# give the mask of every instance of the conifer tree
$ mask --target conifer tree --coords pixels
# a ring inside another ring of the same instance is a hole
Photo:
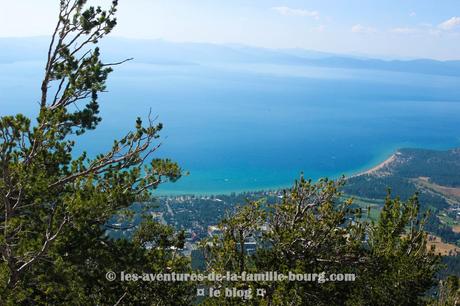
[[[229,280],[207,284],[213,288],[237,288],[241,290],[251,290],[253,298],[243,303],[254,305],[424,305],[427,301],[425,294],[435,283],[435,274],[440,269],[439,260],[426,246],[427,236],[423,228],[427,216],[420,215],[418,200],[414,197],[405,203],[388,195],[378,222],[369,222],[360,209],[354,208],[352,199],[345,199],[340,191],[345,180],[334,181],[323,179],[316,183],[302,178],[290,189],[285,192],[280,203],[267,206],[260,202],[251,202],[221,223],[222,235],[213,237],[203,244],[209,272],[262,273],[273,271],[284,274],[317,275],[316,281],[277,281],[273,282]],[[206,300],[207,305],[232,305],[244,302],[241,298],[212,297]],[[255,253],[245,252],[245,242],[249,236],[257,241],[258,248]],[[322,281],[339,274],[353,281]],[[258,288],[267,292],[263,298],[255,295]]]
[[[106,90],[106,82],[114,66],[126,62],[107,63],[103,61],[98,43],[116,27],[117,0],[107,9],[91,6],[84,0],[60,0],[59,13],[47,53],[36,118],[32,119],[20,114],[0,118],[0,245],[0,304],[13,305],[51,304],[56,305],[111,305],[129,300],[132,305],[145,304],[160,300],[186,304],[190,297],[188,288],[163,284],[128,284],[106,281],[105,274],[109,271],[163,271],[169,269],[188,270],[188,263],[174,254],[171,247],[182,243],[182,238],[168,227],[148,224],[141,226],[133,241],[111,240],[105,234],[106,229],[123,230],[110,222],[133,203],[149,200],[154,189],[165,180],[175,181],[181,177],[181,168],[169,159],[157,159],[152,156],[160,145],[159,136],[162,126],[149,115],[143,120],[137,119],[132,130],[119,140],[115,140],[111,149],[96,156],[86,154],[76,155],[74,148],[85,137],[91,137],[90,131],[96,128],[102,119],[99,114],[100,94]],[[151,249],[145,249],[144,239],[156,241],[156,236],[163,236],[162,243],[153,243]]]

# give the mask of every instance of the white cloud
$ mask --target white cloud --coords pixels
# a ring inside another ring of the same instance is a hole
[[[413,17],[417,16],[417,13],[413,11],[412,10],[409,14],[410,17]]]
[[[280,14],[286,16],[293,16],[310,17],[316,19],[320,19],[320,15],[318,11],[312,11],[301,9],[295,9],[283,6],[281,7],[273,7],[272,10],[276,11]]]
[[[355,33],[361,33],[368,34],[377,32],[377,30],[375,28],[369,27],[364,26],[360,24],[355,24],[351,29],[352,32]]]
[[[399,34],[412,34],[417,32],[417,29],[413,28],[403,27],[398,27],[400,28],[395,28],[391,29],[391,32]]]
[[[440,24],[439,25],[438,27],[443,30],[451,30],[455,28],[460,26],[460,17],[453,17],[449,19]]]

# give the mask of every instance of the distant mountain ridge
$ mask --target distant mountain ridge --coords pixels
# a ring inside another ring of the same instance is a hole
[[[204,43],[178,43],[161,40],[147,40],[116,38],[110,38],[100,43],[107,60],[118,60],[128,57],[134,57],[136,62],[141,63],[161,65],[229,64],[262,64],[285,65],[349,69],[363,69],[450,76],[460,76],[460,61],[441,61],[428,59],[406,60],[385,60],[320,52],[300,49],[270,49],[229,44],[223,45]],[[31,38],[0,38],[0,63],[11,63],[19,61],[37,61],[44,60],[49,39],[45,37],[33,37]]]

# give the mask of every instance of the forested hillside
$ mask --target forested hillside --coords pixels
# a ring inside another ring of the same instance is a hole
[[[405,149],[399,150],[386,161],[373,169],[348,179],[344,189],[345,193],[368,199],[382,199],[389,188],[393,194],[408,200],[414,193],[418,192],[422,210],[431,210],[427,230],[443,238],[446,242],[457,243],[460,237],[456,227],[459,223],[460,188],[460,149],[441,151],[422,149]]]

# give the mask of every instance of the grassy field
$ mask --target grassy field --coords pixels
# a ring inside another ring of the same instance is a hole
[[[367,218],[371,220],[376,221],[378,218],[381,209],[384,204],[384,200],[378,200],[363,198],[361,197],[351,196],[349,196],[353,198],[353,204],[361,208],[363,212],[363,218]]]

